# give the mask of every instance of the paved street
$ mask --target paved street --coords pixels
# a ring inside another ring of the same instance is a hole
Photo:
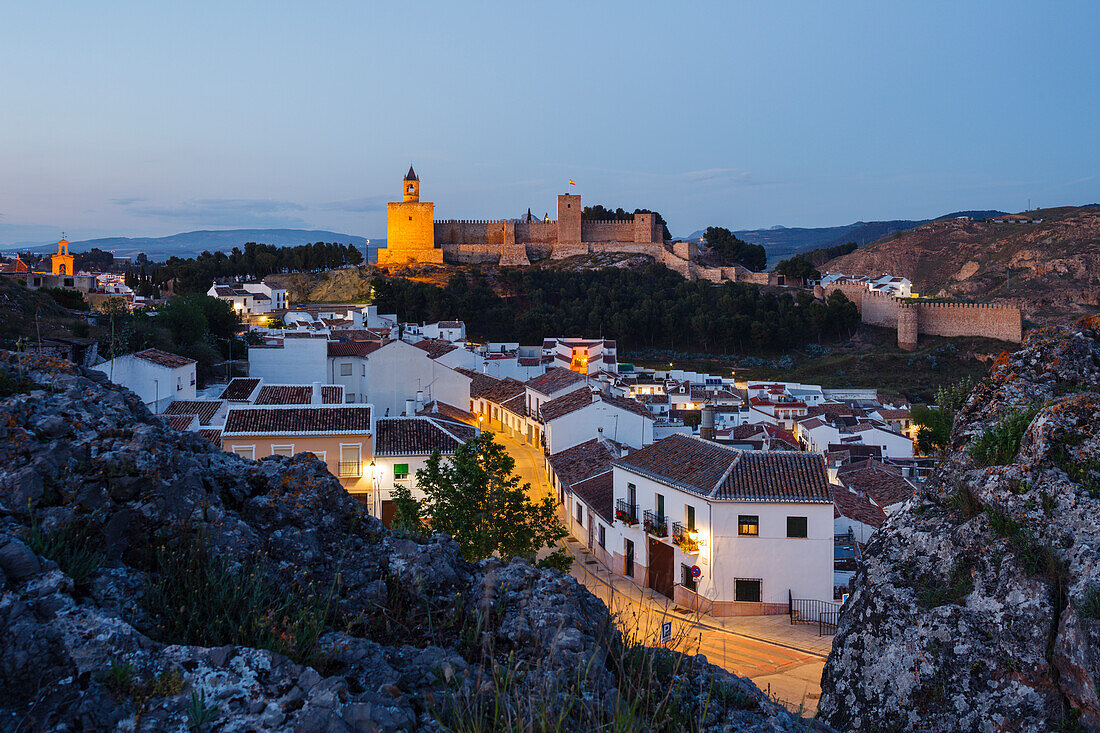
[[[737,674],[751,678],[760,687],[782,701],[793,711],[812,716],[820,696],[820,674],[833,637],[818,635],[816,626],[790,625],[787,615],[719,618],[678,610],[671,600],[612,574],[587,553],[586,548],[572,537],[564,544],[574,557],[572,575],[607,604],[610,610],[620,616],[625,628],[633,628],[645,644],[661,644],[661,622],[672,621],[671,647],[692,654],[704,654],[708,660]],[[543,469],[542,451],[498,433],[496,439],[507,447],[516,462],[516,472],[530,485],[533,497],[541,497],[550,491]]]

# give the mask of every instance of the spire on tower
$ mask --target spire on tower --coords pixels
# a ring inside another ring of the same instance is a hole
[[[419,180],[413,168],[411,163],[409,170],[404,179],[406,181],[417,181]]]

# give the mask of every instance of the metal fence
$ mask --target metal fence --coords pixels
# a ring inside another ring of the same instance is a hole
[[[795,599],[789,592],[789,616],[792,624],[817,624],[819,629],[819,635],[832,635],[836,630],[841,610],[841,604],[835,602],[812,599]]]

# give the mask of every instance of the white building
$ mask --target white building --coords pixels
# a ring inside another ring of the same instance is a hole
[[[155,349],[148,349],[109,360],[92,368],[107,375],[110,380],[131,390],[155,413],[159,413],[174,400],[194,400],[196,396],[196,360]]]
[[[553,367],[536,377],[531,378],[525,382],[526,392],[526,411],[528,415],[535,416],[539,415],[542,405],[552,400],[579,389],[586,389],[586,377],[571,370],[560,367]]]
[[[618,367],[616,342],[614,340],[600,339],[561,338],[544,339],[542,350],[543,359],[556,367],[592,374],[602,370],[617,372]]]
[[[822,456],[803,452],[752,452],[736,450],[693,437],[674,435],[614,461],[614,491],[618,534],[613,570],[672,599],[679,605],[723,616],[785,610],[789,598],[831,600],[833,596],[833,508]]]
[[[640,448],[653,442],[655,416],[641,403],[628,398],[622,398],[582,389],[573,391],[543,404],[539,414],[545,436],[545,445],[550,454],[554,454],[585,442],[599,436],[633,448]]]

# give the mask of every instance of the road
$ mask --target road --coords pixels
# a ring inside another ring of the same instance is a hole
[[[654,645],[662,644],[662,622],[670,621],[672,625],[669,647],[688,653],[705,655],[708,661],[739,675],[749,677],[760,687],[795,711],[805,715],[814,714],[820,694],[820,679],[825,657],[822,653],[804,649],[796,635],[788,645],[720,627],[722,621],[703,615],[679,612],[671,601],[638,588],[624,579],[616,577],[589,555],[581,543],[570,537],[564,544],[574,557],[572,575],[603,601],[613,613],[618,614],[625,629],[631,629],[641,642]],[[544,473],[542,451],[498,433],[495,438],[508,449],[516,464],[516,473],[531,486],[532,498],[540,498],[551,491]],[[766,627],[774,640],[775,632],[784,633],[784,617],[760,617],[777,620]]]

